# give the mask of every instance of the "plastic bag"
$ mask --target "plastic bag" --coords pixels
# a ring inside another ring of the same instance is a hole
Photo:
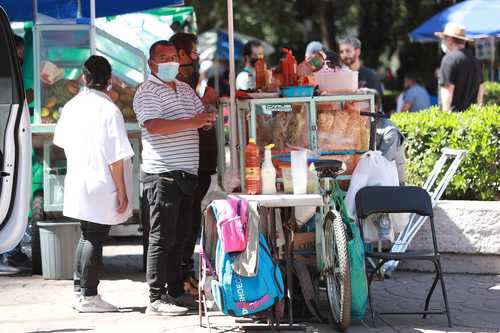
[[[380,151],[369,151],[362,156],[353,173],[348,191],[345,199],[349,216],[356,220],[356,213],[355,196],[360,189],[367,186],[398,186],[399,184],[397,169],[394,161],[389,161],[382,155]],[[364,224],[364,237],[366,242],[372,242],[385,239],[393,241],[394,235],[392,224],[388,227],[385,225],[387,221],[380,221],[384,222],[384,226],[379,225],[376,215],[370,219],[367,219]]]

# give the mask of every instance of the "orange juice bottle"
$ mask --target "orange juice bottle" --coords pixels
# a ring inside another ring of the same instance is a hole
[[[259,194],[261,191],[260,164],[260,152],[259,148],[256,143],[254,138],[249,138],[248,143],[245,148],[245,172],[246,190],[247,194]]]

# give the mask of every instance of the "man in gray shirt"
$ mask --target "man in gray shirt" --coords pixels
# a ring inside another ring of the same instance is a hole
[[[214,125],[215,114],[203,112],[204,108],[199,98],[188,84],[176,80],[179,67],[179,62],[176,48],[169,41],[160,41],[153,44],[150,49],[149,67],[152,73],[138,89],[134,98],[134,108],[142,133],[142,166],[145,197],[149,213],[150,232],[147,256],[146,279],[149,285],[150,303],[145,313],[153,315],[183,315],[191,308],[197,308],[196,302],[191,296],[184,293],[181,263],[185,242],[190,233],[192,221],[193,196],[198,181],[197,176],[199,164],[199,141],[198,128]]]
[[[424,87],[419,83],[416,75],[412,73],[405,74],[404,84],[405,90],[403,94],[403,106],[400,112],[417,112],[421,110],[429,108],[431,105],[430,97],[428,93]]]

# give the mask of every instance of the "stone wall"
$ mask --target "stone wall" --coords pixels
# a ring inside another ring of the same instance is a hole
[[[442,201],[434,208],[436,231],[439,249],[443,256],[443,267],[446,272],[479,273],[500,274],[500,202],[470,201]],[[432,248],[432,241],[429,224],[427,222],[415,237],[410,245],[409,250],[427,250]],[[431,266],[421,263],[402,263],[400,269],[428,270]]]

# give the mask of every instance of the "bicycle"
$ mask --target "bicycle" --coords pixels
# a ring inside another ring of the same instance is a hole
[[[336,177],[345,171],[345,164],[337,160],[319,160],[315,162],[315,167],[319,177],[321,193],[324,199],[324,205],[320,208],[320,212],[322,219],[322,228],[323,232],[319,233],[321,249],[317,254],[321,257],[317,259],[320,277],[322,281],[326,281],[326,286],[327,296],[332,322],[337,330],[342,332],[346,331],[350,324],[351,320],[351,287],[350,266],[348,248],[348,242],[352,237],[348,226],[345,221],[349,221],[346,208],[344,201],[344,195],[340,187]],[[333,246],[326,246],[331,243]]]

